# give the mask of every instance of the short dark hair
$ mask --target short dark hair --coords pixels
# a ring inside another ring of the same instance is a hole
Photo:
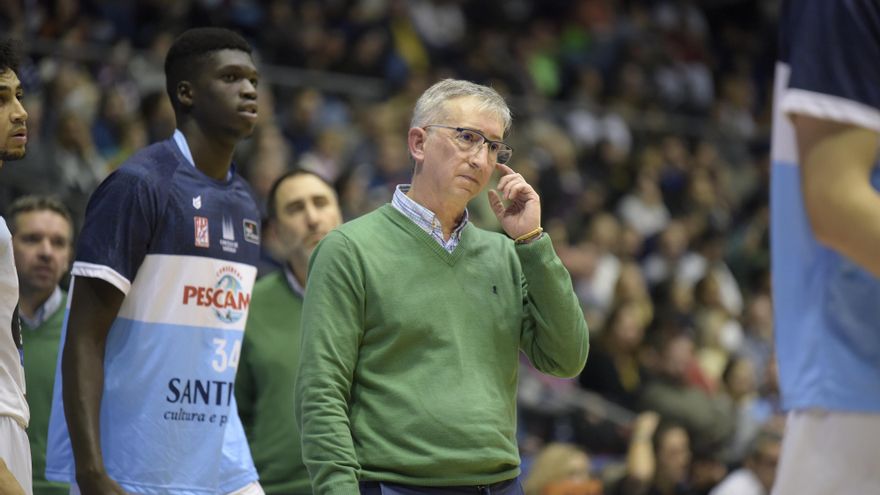
[[[247,41],[237,33],[229,29],[212,27],[204,27],[190,29],[181,34],[174,42],[167,53],[165,62],[166,89],[174,109],[179,111],[179,103],[176,96],[176,88],[181,81],[193,79],[202,68],[206,59],[214,52],[226,49],[238,50],[249,54],[253,52]]]
[[[10,220],[8,227],[13,235],[18,228],[17,221],[18,215],[25,213],[36,211],[51,211],[59,215],[65,219],[70,226],[71,234],[71,242],[73,239],[74,222],[69,209],[57,197],[49,196],[27,195],[17,199],[9,206],[8,217]]]
[[[276,199],[277,191],[281,184],[287,180],[294,177],[304,175],[310,175],[317,178],[335,192],[333,185],[325,179],[325,178],[314,172],[306,169],[297,168],[286,172],[275,180],[271,187],[267,199],[266,197],[267,207],[267,219],[272,220],[277,219],[278,207]]]
[[[18,74],[19,63],[20,63],[18,48],[18,42],[12,39],[4,39],[0,41],[0,73],[2,73],[9,69]]]

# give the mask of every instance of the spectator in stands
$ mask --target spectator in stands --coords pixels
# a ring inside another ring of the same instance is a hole
[[[708,272],[694,287],[696,305],[693,312],[693,321],[696,329],[698,348],[697,355],[701,368],[708,378],[715,384],[720,383],[722,373],[728,363],[730,355],[739,351],[743,341],[743,330],[738,318],[730,313],[724,305],[722,297],[722,291],[715,272]]]
[[[738,355],[731,358],[722,376],[725,394],[731,399],[737,412],[736,430],[732,439],[728,455],[728,459],[733,462],[739,462],[744,458],[750,445],[763,426],[776,414],[780,413],[778,406],[772,399],[772,389],[776,383],[775,376],[775,366],[771,365],[766,367],[765,373],[761,375],[756,374],[754,364],[750,359]]]
[[[643,268],[648,285],[654,288],[669,279],[674,279],[677,273],[681,262],[689,252],[690,239],[686,224],[680,220],[672,220],[659,235],[657,249],[646,258],[643,263]]]
[[[748,299],[743,320],[744,338],[741,354],[751,360],[757,376],[763,376],[773,356],[773,310],[772,301],[769,294],[764,292],[758,292]]]
[[[614,304],[619,305],[629,303],[637,303],[641,309],[644,321],[651,321],[654,316],[654,305],[651,299],[643,273],[639,265],[631,260],[621,265],[619,277],[615,286],[613,300]]]
[[[752,441],[748,454],[742,467],[732,472],[716,487],[711,491],[709,495],[766,495],[770,494],[775,479],[776,469],[780,454],[782,437],[779,431],[774,426],[768,425],[760,431]]]
[[[634,229],[643,237],[650,237],[661,232],[666,229],[670,221],[670,213],[664,202],[657,180],[653,173],[648,171],[641,171],[636,180],[636,187],[620,200],[617,208],[617,212],[626,224]]]
[[[614,288],[620,276],[621,263],[616,254],[620,243],[620,228],[619,223],[613,215],[608,213],[601,213],[594,216],[590,224],[588,235],[588,244],[596,250],[596,257],[595,268],[588,278],[582,278],[576,284],[576,289],[581,300],[587,308],[606,314],[614,303]]]
[[[528,476],[523,483],[524,495],[601,495],[602,485],[600,481],[592,478],[590,460],[587,454],[576,445],[561,443],[551,443],[544,447],[537,455],[531,465]]]
[[[639,352],[647,324],[641,308],[636,301],[617,305],[607,318],[604,330],[599,334],[598,341],[592,348],[590,358],[579,378],[582,387],[593,391],[618,404],[631,410],[635,410],[643,382],[645,373],[639,358]]]
[[[319,132],[313,148],[302,155],[299,160],[299,168],[313,172],[332,184],[336,182],[343,173],[346,162],[347,146],[345,134],[339,129],[327,128]]]
[[[691,452],[689,438],[686,428],[671,422],[660,422],[660,416],[654,413],[640,415],[636,423],[627,457],[626,475],[611,484],[606,492],[609,495],[695,495],[689,484],[689,474],[691,463]]]
[[[50,163],[40,168],[50,168],[58,174],[51,178],[62,200],[71,210],[76,225],[81,225],[90,195],[109,172],[106,161],[98,152],[93,142],[87,122],[79,115],[72,111],[63,111],[59,117],[58,129],[55,135],[55,141],[47,144],[48,154],[43,156]]]
[[[644,387],[639,403],[642,409],[656,411],[666,419],[680,424],[687,429],[695,448],[700,451],[719,449],[726,445],[733,433],[736,419],[735,410],[729,399],[723,396],[712,396],[689,382],[689,373],[695,365],[694,340],[688,333],[672,324],[668,329],[663,327],[654,329],[651,374]]]
[[[717,285],[719,301],[728,314],[734,317],[739,317],[743,310],[743,295],[738,283],[724,258],[726,242],[726,235],[722,232],[712,228],[708,229],[694,241],[694,250],[685,254],[678,268],[676,275],[677,279],[692,286],[709,274],[712,274]]]
[[[267,211],[269,194],[277,179],[285,174],[292,159],[292,151],[288,143],[284,138],[279,127],[270,121],[266,123],[258,125],[251,143],[252,147],[247,155],[246,167],[243,172],[253,189],[258,204],[264,217]]]

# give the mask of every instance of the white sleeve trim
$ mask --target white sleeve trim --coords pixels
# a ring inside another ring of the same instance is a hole
[[[101,279],[115,286],[126,295],[127,295],[131,287],[131,282],[126,278],[111,268],[104,265],[95,264],[86,262],[76,261],[73,265],[71,272],[73,276]]]
[[[863,127],[880,133],[880,110],[871,106],[845,98],[796,88],[791,88],[784,91],[781,103],[782,110],[787,114],[801,114],[809,116]]]

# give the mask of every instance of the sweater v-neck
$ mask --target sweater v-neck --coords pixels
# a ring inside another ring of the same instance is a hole
[[[381,207],[380,212],[386,216],[390,221],[406,232],[411,236],[420,241],[433,253],[450,266],[454,266],[467,247],[467,240],[469,236],[469,232],[472,228],[471,224],[466,225],[462,230],[460,239],[458,244],[451,254],[441,244],[409,218],[390,204],[386,204]]]

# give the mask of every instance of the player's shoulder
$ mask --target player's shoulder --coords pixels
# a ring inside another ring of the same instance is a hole
[[[237,194],[240,202],[245,206],[251,207],[254,209],[258,209],[257,203],[255,199],[257,196],[255,192],[247,180],[246,180],[236,171],[235,171],[229,184],[229,188]]]
[[[834,73],[825,73],[829,66],[820,63],[826,59],[842,66],[834,68],[845,72],[855,69],[864,70],[863,67],[844,67],[849,62],[857,60],[867,62],[874,60],[880,35],[880,2],[868,1],[785,0],[779,8],[778,35],[778,60],[787,63],[802,64],[816,70],[817,76],[835,77]]]
[[[180,157],[176,155],[173,143],[169,140],[164,140],[147,146],[135,152],[110,176],[113,180],[140,183],[146,187],[160,187],[167,186],[167,181],[170,180],[181,163]]]

